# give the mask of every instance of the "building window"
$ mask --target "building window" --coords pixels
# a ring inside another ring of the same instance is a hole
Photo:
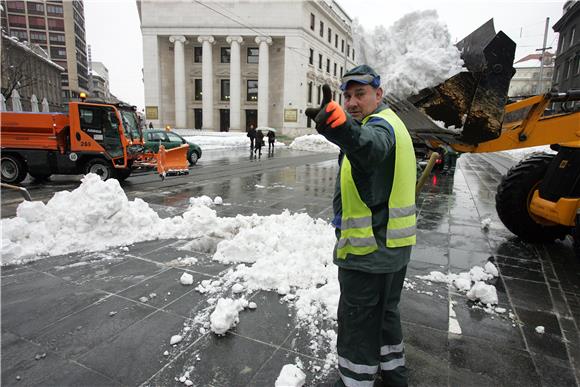
[[[336,101],[336,91],[333,91],[332,94],[332,100],[335,101]]]
[[[575,28],[574,26],[571,30],[571,34],[569,42],[569,47],[570,47],[574,44],[575,32]]]
[[[314,50],[312,49],[310,49],[309,62],[310,65],[313,65],[314,57]]]
[[[335,48],[338,48],[338,34],[335,34]]]
[[[326,72],[330,74],[330,59],[327,59],[326,66]]]
[[[32,31],[31,30],[30,35],[31,42],[38,43],[42,43],[46,44],[46,33],[42,32]]]
[[[334,68],[333,75],[336,76],[337,74],[337,63],[334,63]]]
[[[230,63],[231,54],[231,50],[230,47],[222,47],[221,49],[221,53],[220,57],[221,59],[221,63]]]
[[[328,38],[328,43],[332,43],[332,32],[331,28],[328,28],[328,35],[327,40]]]
[[[64,34],[54,33],[51,32],[49,35],[49,39],[51,44],[65,44],[65,36]]]
[[[25,16],[15,15],[8,15],[8,19],[10,27],[26,27],[26,18]]]
[[[24,30],[18,30],[10,28],[10,33],[9,35],[17,38],[20,40],[28,40],[28,35],[26,31]]]
[[[58,59],[62,59],[66,58],[66,48],[62,47],[51,47],[50,51],[51,59],[55,58]]]
[[[347,44],[347,57],[350,57],[350,46],[351,45]]]
[[[340,76],[342,79],[343,75],[343,66],[341,66],[340,69]]]
[[[15,12],[24,13],[25,5],[24,1],[8,1],[5,3],[9,12]]]
[[[320,21],[320,33],[319,31],[320,37],[322,37],[324,36],[324,22],[322,21]]]
[[[352,58],[354,62],[355,60],[355,50],[353,46],[352,53]]]
[[[339,105],[342,105],[342,95],[343,94],[339,93]]]
[[[322,69],[322,54],[319,54],[319,63],[318,68],[321,69]]]
[[[28,9],[28,13],[31,14],[44,14],[44,4],[40,3],[27,2]]]
[[[580,74],[580,52],[576,54],[576,72],[575,72],[576,74]]]
[[[247,83],[247,100],[250,101],[257,101],[258,97],[258,80],[248,80]]]
[[[307,99],[308,103],[312,103],[312,99],[313,83],[311,80],[309,83],[308,81],[308,92]]]
[[[47,19],[49,29],[64,31],[64,20],[62,19],[49,19],[51,18]],[[76,28],[76,23],[75,26]]]
[[[566,71],[565,69],[566,77],[564,78],[569,79],[571,74],[572,74],[573,60],[573,58],[572,58],[567,62],[566,67]]]
[[[559,55],[564,47],[565,35],[563,32],[560,36],[560,40],[559,40],[558,44],[557,55],[558,53]]]
[[[247,63],[252,64],[257,64],[259,61],[259,49],[256,47],[251,47],[247,49]]]
[[[194,82],[195,83],[194,88],[194,99],[197,101],[202,100],[202,79],[195,79]]]
[[[321,85],[318,85],[317,88],[317,103],[320,104],[321,100]]]
[[[555,70],[555,72],[554,83],[558,83],[560,75],[560,67],[562,66],[557,66]]]
[[[63,8],[62,6],[47,4],[46,8],[47,10],[47,14],[51,16],[62,16],[63,14]]]
[[[344,53],[344,39],[342,39],[341,42],[341,53]]]
[[[315,15],[311,13],[310,18],[310,28],[313,32],[315,28]]]
[[[220,82],[221,96],[221,100],[224,101],[229,101],[230,99],[230,80],[228,79],[222,79]]]
[[[193,48],[194,50],[194,63],[202,63],[202,48],[201,46],[197,46]]]

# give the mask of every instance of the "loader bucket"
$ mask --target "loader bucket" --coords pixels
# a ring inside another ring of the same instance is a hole
[[[499,137],[501,131],[510,80],[515,72],[513,65],[516,44],[503,32],[495,33],[492,19],[455,45],[461,50],[461,56],[468,71],[460,73],[450,78],[436,87],[424,89],[417,94],[407,99],[419,110],[435,120],[444,122],[446,127],[453,126],[463,129],[456,136],[457,141],[467,144],[475,144]],[[408,128],[411,131],[416,128]]]
[[[166,176],[183,175],[189,173],[188,167],[189,163],[187,157],[187,153],[190,145],[185,144],[177,148],[167,149],[162,145],[159,148],[159,152],[155,154],[158,174],[163,178]]]

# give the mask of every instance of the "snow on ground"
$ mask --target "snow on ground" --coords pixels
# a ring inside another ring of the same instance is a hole
[[[245,132],[238,133],[232,132],[206,132],[185,130],[185,133],[192,133],[187,135],[183,135],[186,140],[198,145],[202,148],[202,151],[220,149],[242,148],[250,146],[250,140]],[[283,142],[275,141],[275,147],[280,148],[286,146]],[[264,138],[266,148],[267,146],[267,137]]]
[[[515,161],[520,161],[531,154],[540,152],[543,153],[548,153],[555,154],[556,152],[551,149],[547,144],[546,146],[541,146],[525,148],[497,152],[498,154],[506,156],[510,158]]]
[[[293,364],[287,364],[283,366],[283,367],[275,383],[275,387],[298,387],[303,386],[305,382],[306,376],[299,367]]]
[[[312,135],[307,135],[296,138],[289,146],[290,149],[299,150],[319,152],[332,153],[339,153],[339,147],[325,139],[325,137],[318,134]]]

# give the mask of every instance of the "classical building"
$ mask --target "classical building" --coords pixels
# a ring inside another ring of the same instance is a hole
[[[556,54],[555,67],[553,82],[553,87],[557,90],[563,92],[572,89],[580,89],[580,1],[567,1],[563,8],[563,16],[554,24],[553,29],[555,32],[559,33],[558,46]]]
[[[17,110],[12,104],[11,96],[14,89],[20,94],[20,102],[23,111],[33,111],[31,99],[36,98],[36,106],[40,112],[43,108],[42,103],[45,99],[50,111],[62,111],[64,107],[62,102],[61,83],[61,75],[64,69],[49,59],[47,53],[36,44],[24,43],[13,37],[2,34],[0,55],[1,59],[1,90],[8,110]]]
[[[64,100],[77,99],[79,92],[88,90],[88,66],[86,48],[84,12],[84,5],[83,0],[64,1],[60,0],[41,0],[31,1],[1,0],[2,7],[1,14],[2,27],[7,35],[38,45],[48,53],[51,60],[65,69],[62,76],[62,92]]]
[[[552,85],[552,79],[554,67],[554,54],[546,51],[543,56],[543,67],[541,66],[542,54],[538,53],[527,55],[514,63],[515,73],[511,80],[508,95],[510,97],[523,97],[541,94],[549,91]]]
[[[198,128],[217,131],[245,131],[252,125],[256,127],[267,126],[295,133],[313,125],[305,118],[304,111],[307,107],[316,106],[321,98],[321,86],[327,82],[331,86],[337,100],[342,99],[339,89],[340,78],[345,70],[354,66],[356,59],[352,41],[351,20],[335,1],[224,1],[200,2],[137,0],[143,38],[146,119],[158,127],[169,125],[179,128]]]

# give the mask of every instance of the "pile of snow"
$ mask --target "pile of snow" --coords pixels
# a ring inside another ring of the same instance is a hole
[[[446,274],[437,271],[433,271],[428,275],[423,276],[419,275],[415,277],[428,281],[442,283],[446,283],[453,286],[457,291],[465,293],[468,298],[473,301],[479,301],[483,304],[490,305],[497,305],[498,301],[496,287],[485,282],[499,276],[498,268],[489,260],[482,269],[480,265],[472,267],[469,272],[464,272],[457,274],[452,273]]]
[[[515,161],[520,161],[534,153],[544,153],[555,154],[556,152],[546,145],[547,146],[541,146],[524,148],[504,151],[499,152],[497,153],[508,157]]]
[[[197,135],[183,136],[186,140],[198,145],[205,151],[208,150],[222,149],[241,148],[249,148],[250,144],[250,140],[245,132],[241,133],[235,133],[229,132],[227,136],[220,135],[219,132],[214,132],[213,136],[211,132],[207,132],[202,135]],[[277,141],[275,143],[275,147],[285,147],[284,143]],[[267,147],[267,138],[265,138],[265,143]]]
[[[318,134],[312,135],[307,135],[296,138],[289,146],[290,149],[308,151],[330,153],[338,153],[340,148],[336,145],[330,142],[323,136]]]
[[[432,10],[411,12],[398,20],[390,27],[378,26],[373,31],[366,32],[359,23],[355,23],[353,30],[355,47],[360,63],[366,63],[370,65],[381,75],[382,85],[387,92],[402,97],[411,95],[426,87],[432,87],[461,71],[463,64],[459,51],[453,44],[447,28],[439,19],[436,11]]]
[[[278,377],[275,382],[275,387],[300,387],[304,385],[306,378],[306,376],[302,370],[293,364],[287,364],[283,366],[283,367]]]

